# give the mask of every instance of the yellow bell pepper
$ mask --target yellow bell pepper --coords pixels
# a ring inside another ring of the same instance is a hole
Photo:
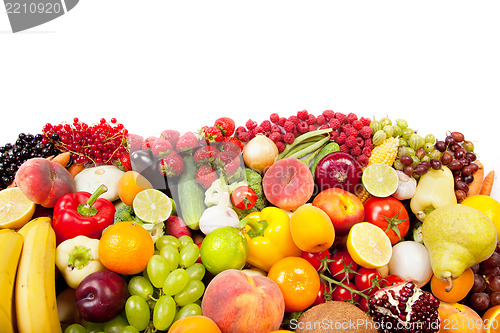
[[[285,257],[292,256],[300,256],[302,252],[294,243],[291,235],[290,226],[290,218],[288,214],[280,208],[274,207],[265,207],[262,211],[250,213],[241,222],[245,221],[245,235],[249,249],[248,263],[253,266],[268,272],[272,265],[279,260]]]

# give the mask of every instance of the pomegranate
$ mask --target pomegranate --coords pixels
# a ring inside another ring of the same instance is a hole
[[[413,281],[404,281],[404,282],[380,289],[371,296],[368,302],[370,310],[370,314],[377,325],[378,330],[383,333],[406,332],[404,333],[414,332],[425,333],[438,332],[440,324],[438,312],[439,302],[432,294],[417,287]]]

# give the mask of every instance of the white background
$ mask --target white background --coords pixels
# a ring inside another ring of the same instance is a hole
[[[82,0],[73,10],[58,19],[24,32],[13,34],[3,7],[0,13],[0,88],[0,144],[13,141],[20,132],[38,133],[46,122],[71,121],[75,116],[89,123],[114,116],[133,132],[145,135],[157,135],[164,129],[192,130],[211,123],[219,116],[232,116],[240,125],[250,118],[260,122],[274,112],[288,116],[303,108],[316,115],[327,109],[369,117],[404,118],[422,134],[432,133],[443,139],[447,131],[459,130],[476,144],[476,150],[487,171],[494,169],[500,172],[500,159],[498,155],[498,119],[494,119],[500,108],[500,1],[180,1]],[[500,185],[498,180],[493,193],[500,194]]]

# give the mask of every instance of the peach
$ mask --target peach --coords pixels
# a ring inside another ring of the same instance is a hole
[[[330,188],[322,191],[313,200],[312,205],[321,209],[328,215],[335,229],[336,234],[342,235],[346,235],[354,224],[364,221],[364,206],[361,200],[355,195],[349,191],[338,188]]]
[[[266,172],[262,180],[262,183],[265,196],[269,202],[282,209],[288,211],[293,211],[308,201],[312,196],[314,189],[314,180],[311,172],[306,164],[295,158],[285,158],[274,163]]]
[[[459,303],[447,303],[441,302],[438,309],[440,320],[440,333],[447,332],[477,333],[484,333],[487,331],[484,327],[483,321],[479,314],[469,307]]]
[[[60,197],[68,193],[76,192],[76,186],[73,178],[66,168],[59,164],[48,160],[44,158],[31,158],[22,164],[18,170],[15,177],[15,182],[28,199],[47,208],[52,208]]]
[[[240,270],[230,269],[220,273],[211,280],[206,289],[202,302],[202,311],[203,315],[209,317],[216,323],[223,333],[255,332],[253,333],[266,332],[279,329],[283,319],[285,311],[285,307],[284,298],[279,288],[275,282],[268,278],[263,276],[249,276]]]

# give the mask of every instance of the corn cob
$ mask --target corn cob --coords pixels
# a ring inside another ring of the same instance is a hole
[[[355,194],[361,201],[364,204],[368,199],[372,197],[372,196],[365,188],[361,183],[356,190],[355,193]]]
[[[374,147],[371,153],[369,160],[368,166],[375,163],[382,163],[388,165],[392,167],[395,160],[396,160],[398,151],[399,141],[398,139],[391,137],[386,139],[383,143],[379,145]]]

